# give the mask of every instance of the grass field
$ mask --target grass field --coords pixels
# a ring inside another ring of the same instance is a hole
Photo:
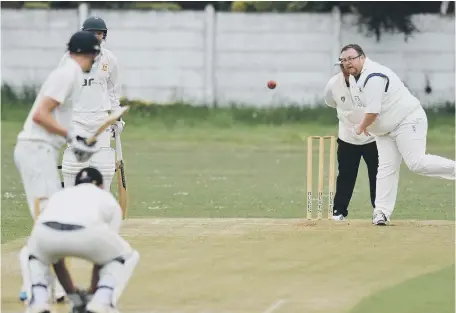
[[[277,126],[200,127],[176,126],[171,129],[157,123],[147,125],[131,122],[127,126],[122,136],[130,201],[129,217],[121,232],[141,254],[140,264],[120,303],[121,312],[200,313],[311,313],[448,312],[454,312],[455,204],[455,182],[427,178],[412,173],[404,166],[402,171],[398,199],[391,227],[379,228],[371,225],[366,166],[361,166],[350,209],[349,222],[305,221],[306,147],[299,136],[336,134],[335,127],[312,124]],[[2,121],[2,287],[2,311],[17,312],[22,308],[17,299],[20,283],[17,253],[30,231],[31,223],[22,188],[12,157],[12,151],[21,123]],[[454,125],[429,129],[427,151],[454,159]],[[87,264],[75,260],[71,265],[80,284],[88,280]],[[66,307],[56,307],[57,311],[64,312]]]

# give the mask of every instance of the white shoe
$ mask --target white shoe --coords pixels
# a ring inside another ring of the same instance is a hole
[[[381,226],[385,226],[387,224],[388,220],[385,214],[381,212],[375,212],[373,216],[372,223],[375,225]]]
[[[51,311],[49,304],[38,304],[36,305],[32,305],[27,308],[26,313],[50,313]]]
[[[345,219],[345,217],[341,214],[339,215],[334,215],[332,216],[332,220],[337,221],[344,221]]]

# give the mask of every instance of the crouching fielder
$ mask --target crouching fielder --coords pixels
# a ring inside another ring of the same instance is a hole
[[[57,164],[59,149],[67,142],[73,146],[70,152],[74,158],[83,162],[95,152],[95,147],[87,144],[85,138],[76,135],[70,129],[72,117],[72,107],[79,97],[83,75],[83,71],[89,71],[100,48],[96,38],[91,32],[78,32],[71,37],[68,45],[69,57],[64,64],[49,75],[42,86],[21,131],[18,136],[14,152],[14,159],[21,177],[32,218],[36,218],[39,213],[45,209],[47,199],[61,188]],[[22,248],[19,256],[23,281],[20,299],[23,301],[27,299],[27,292],[29,288],[28,255],[27,245]],[[63,290],[58,290],[60,285],[57,285],[56,295],[57,299],[64,297]]]
[[[115,307],[139,260],[139,255],[119,234],[122,218],[121,208],[112,194],[104,190],[102,175],[96,168],[88,167],[81,170],[76,176],[74,188],[66,188],[54,194],[50,199],[46,210],[38,218],[28,242],[30,254],[29,263],[32,285],[32,298],[28,308],[30,313],[44,313],[50,310],[47,294],[48,285],[46,278],[49,274],[49,268],[52,263],[56,272],[73,305],[73,312],[84,312],[101,313],[116,312]],[[87,293],[89,297],[82,297],[74,287],[65,265],[61,260],[66,257],[73,257],[83,259],[93,263],[92,283]],[[92,299],[86,304],[88,298]]]
[[[341,61],[345,68],[350,74],[350,85],[358,87],[352,89],[352,95],[355,100],[355,105],[364,106],[364,116],[356,130],[357,134],[375,134],[379,157],[379,165],[377,177],[375,207],[373,217],[373,225],[385,225],[390,219],[396,203],[400,166],[403,159],[410,170],[421,175],[451,180],[455,180],[456,165],[454,160],[426,153],[426,139],[428,126],[426,114],[418,99],[412,95],[397,75],[390,69],[367,58],[359,45],[348,45],[342,48]]]

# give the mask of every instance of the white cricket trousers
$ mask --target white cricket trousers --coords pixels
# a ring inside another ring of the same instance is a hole
[[[58,164],[58,150],[48,143],[37,141],[23,141],[19,140],[14,151],[14,158],[16,166],[19,171],[23,184],[31,216],[35,219],[34,207],[35,199],[39,199],[48,198],[61,189],[61,182],[57,166]],[[39,213],[47,201],[43,199],[40,203]]]
[[[65,257],[73,257],[83,259],[98,265],[103,265],[110,262],[116,258],[127,255],[132,253],[132,247],[120,235],[110,229],[107,225],[103,224],[88,226],[78,230],[57,230],[43,224],[37,223],[32,231],[28,243],[30,254],[33,255],[46,265],[50,265]]]
[[[19,140],[16,145],[14,152],[14,158],[16,166],[20,174],[23,184],[30,213],[34,221],[37,217],[34,210],[37,210],[38,216],[45,208],[49,198],[55,193],[61,189],[61,185],[59,173],[57,168],[58,160],[58,150],[49,143],[42,141],[35,141]],[[24,246],[19,253],[19,258],[23,282],[22,291],[29,291],[30,280],[28,262],[29,251],[27,246]],[[66,295],[65,294],[61,285],[57,280],[56,287],[56,298]],[[35,209],[35,200],[39,200],[38,203],[39,206]]]
[[[426,176],[452,180],[456,180],[456,161],[434,155],[426,154],[426,139],[428,127],[427,117],[424,109],[420,107],[400,124],[395,130],[388,134],[383,136],[377,136],[376,140],[379,157],[379,165],[377,179],[375,207],[375,211],[379,211],[385,214],[389,220],[394,210],[397,196],[400,168],[403,159],[410,170],[418,174]]]

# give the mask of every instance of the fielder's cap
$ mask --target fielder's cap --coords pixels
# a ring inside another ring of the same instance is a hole
[[[100,53],[100,47],[99,42],[95,34],[89,31],[79,31],[74,33],[70,39],[68,43],[68,51],[75,53]]]
[[[103,184],[103,179],[102,175],[96,168],[92,167],[86,167],[79,171],[79,172],[76,176],[75,181],[75,185],[77,185],[85,183],[89,183],[94,184],[97,186],[99,186]]]

